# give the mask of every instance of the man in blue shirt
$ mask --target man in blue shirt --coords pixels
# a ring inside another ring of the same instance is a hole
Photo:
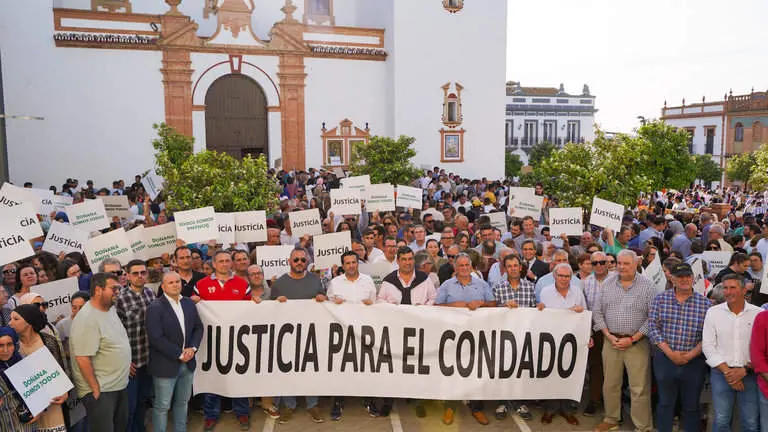
[[[438,290],[435,305],[450,307],[465,307],[472,310],[482,307],[495,307],[496,304],[492,289],[485,281],[472,277],[472,267],[469,255],[461,252],[454,260],[455,276],[443,283]],[[490,422],[482,411],[483,407],[482,401],[470,401],[468,405],[474,418],[482,425],[486,425]],[[446,401],[443,421],[447,426],[453,423],[456,406],[456,401]]]

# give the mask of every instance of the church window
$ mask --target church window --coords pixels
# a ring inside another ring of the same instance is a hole
[[[459,11],[463,8],[464,4],[464,0],[443,0],[443,6],[447,11],[451,13],[455,13]]]
[[[756,121],[753,123],[752,130],[752,142],[754,143],[758,143],[762,142],[762,125],[760,121]]]
[[[449,92],[452,86],[452,83],[446,83],[442,88],[444,92],[444,96],[442,120],[444,126],[452,128],[459,126],[463,122],[461,100],[461,92],[464,88],[458,83],[454,83],[453,85],[455,92]]]
[[[338,126],[327,130],[324,123],[321,136],[323,144],[323,165],[333,167],[349,166],[354,161],[359,154],[360,147],[368,143],[370,132],[366,122],[365,129],[361,129],[355,126],[350,119],[345,119],[340,122]]]
[[[335,19],[333,11],[333,0],[305,0],[304,11],[304,24],[328,25],[335,26]]]

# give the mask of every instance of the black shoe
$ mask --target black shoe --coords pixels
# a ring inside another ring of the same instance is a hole
[[[379,411],[378,412],[378,417],[388,417],[390,414],[392,407],[388,405],[383,405]]]
[[[596,405],[594,402],[590,401],[586,406],[583,412],[583,416],[591,417],[595,415],[596,413]]]
[[[339,402],[335,402],[332,408],[330,413],[330,417],[332,421],[338,421],[341,419],[343,410],[343,405]]]
[[[366,410],[371,417],[377,417],[379,416],[379,412],[376,406],[375,401],[371,400],[367,400],[369,401],[366,401],[364,406]]]

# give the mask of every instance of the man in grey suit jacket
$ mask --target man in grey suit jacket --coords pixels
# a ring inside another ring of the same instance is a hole
[[[196,365],[195,355],[203,337],[203,326],[195,305],[191,299],[181,296],[181,278],[176,272],[164,273],[161,286],[163,294],[155,299],[148,307],[146,321],[150,350],[150,361],[147,369],[153,378],[155,397],[152,418],[154,431],[166,431],[168,412],[173,402],[173,430],[177,432],[186,430],[187,416],[187,405],[192,392],[193,373]]]

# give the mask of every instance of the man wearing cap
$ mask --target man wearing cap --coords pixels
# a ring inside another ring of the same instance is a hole
[[[706,297],[693,291],[693,272],[690,264],[682,263],[674,266],[671,270],[675,289],[667,290],[655,297],[649,311],[648,334],[650,341],[659,348],[653,355],[653,369],[658,389],[657,418],[656,426],[661,431],[671,431],[678,394],[681,402],[681,429],[688,431],[700,430],[700,406],[699,402],[707,367],[702,352],[702,333],[706,314],[711,304]]]

